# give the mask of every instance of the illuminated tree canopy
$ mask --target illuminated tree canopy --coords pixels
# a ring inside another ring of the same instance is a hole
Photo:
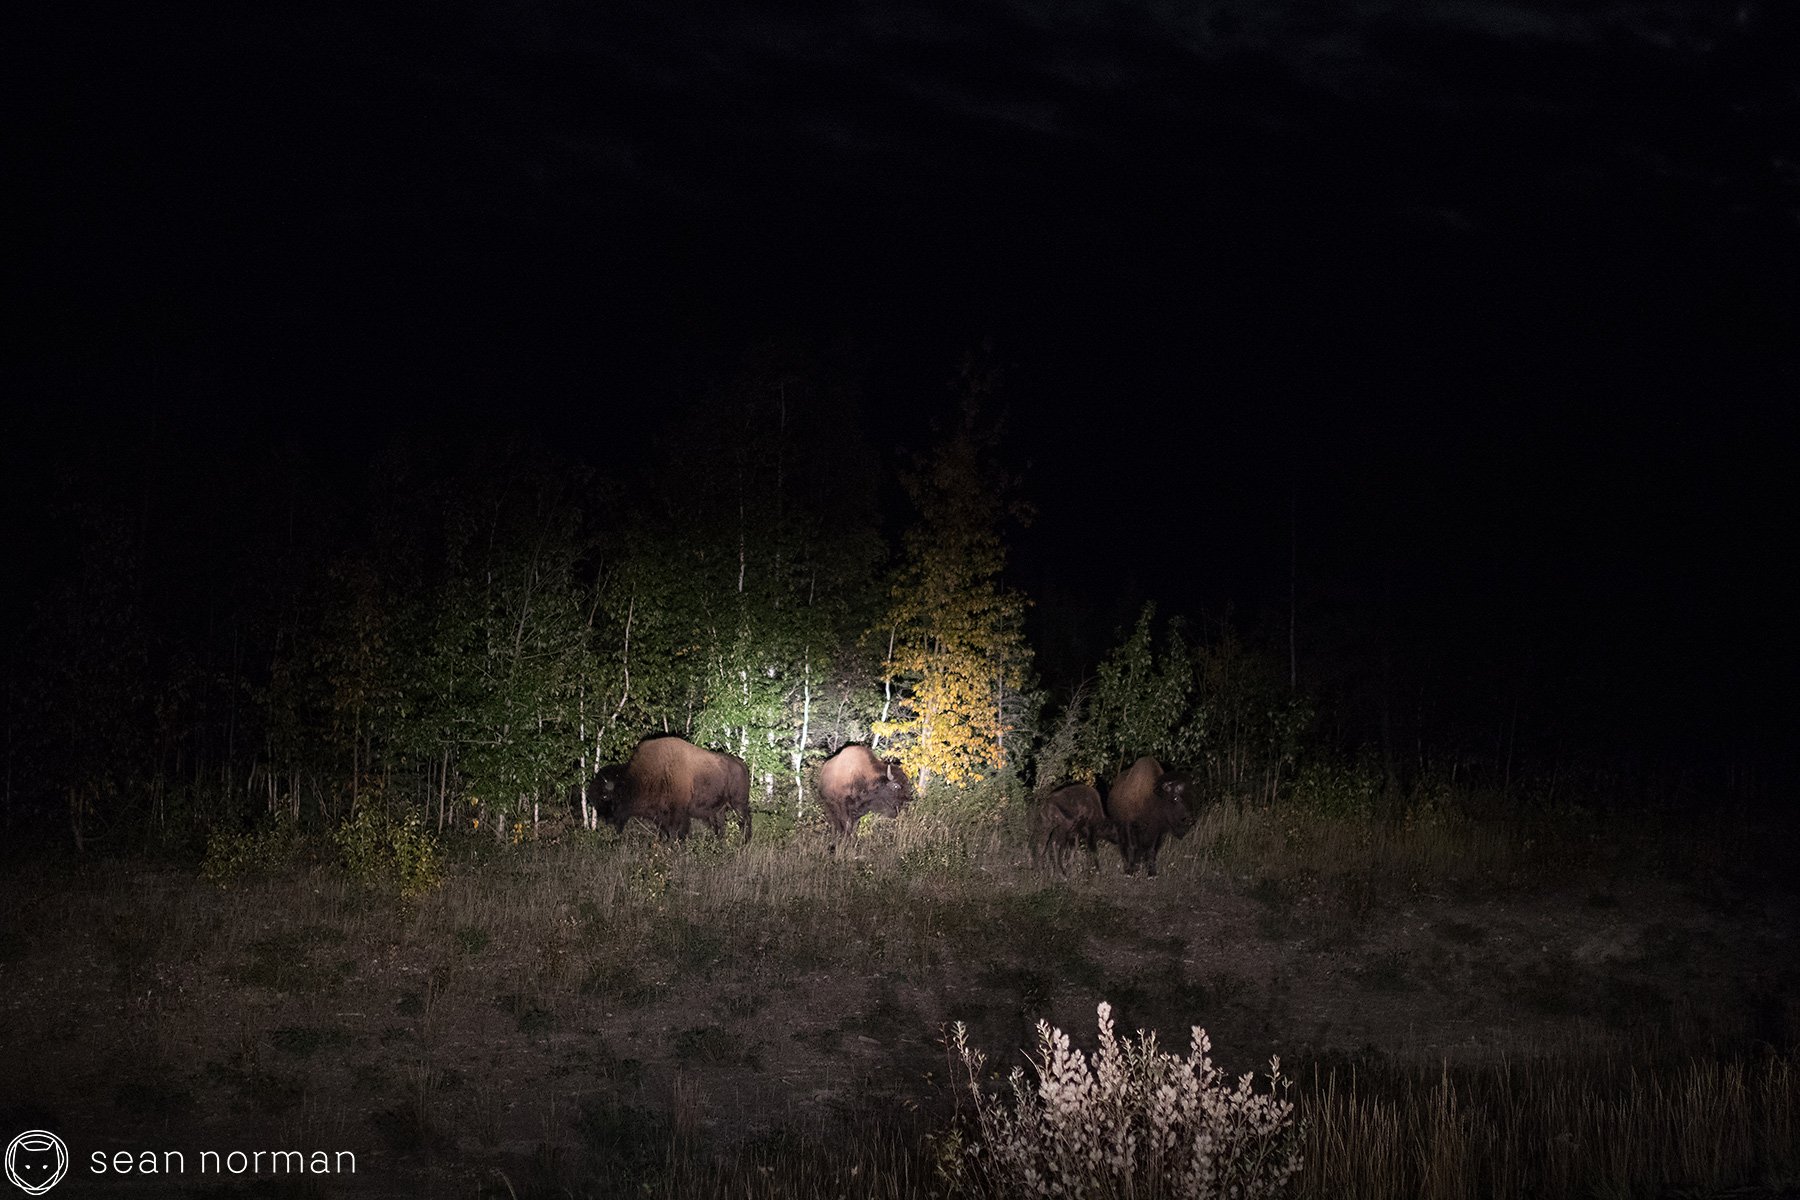
[[[980,425],[987,380],[967,375],[960,424],[906,484],[920,519],[904,536],[904,558],[896,577],[886,624],[892,646],[884,675],[896,688],[896,715],[877,724],[876,733],[899,744],[903,760],[925,787],[934,775],[956,784],[1008,765],[1008,735],[1016,729],[1018,706],[1028,686],[1032,657],[1023,632],[1026,597],[1004,585],[1005,552],[1000,525],[1007,516],[1006,481],[985,458],[990,436]]]

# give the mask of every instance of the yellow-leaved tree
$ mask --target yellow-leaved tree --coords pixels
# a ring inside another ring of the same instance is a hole
[[[873,635],[886,643],[884,685],[888,701],[873,728],[878,739],[894,741],[901,759],[923,791],[935,775],[956,784],[1005,767],[1008,738],[1028,702],[1025,694],[1032,657],[1022,630],[1027,599],[1001,582],[1006,556],[1000,528],[1006,518],[1024,519],[1025,510],[1009,503],[1009,482],[988,461],[994,433],[982,426],[982,404],[992,391],[993,373],[970,362],[962,371],[963,404],[958,426],[905,484],[920,518],[904,537],[904,557],[893,587],[886,621]]]

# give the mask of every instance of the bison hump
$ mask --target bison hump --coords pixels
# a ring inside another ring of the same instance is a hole
[[[862,788],[885,775],[886,765],[865,746],[853,745],[844,748],[821,764],[818,777],[821,790],[838,795],[844,795]]]

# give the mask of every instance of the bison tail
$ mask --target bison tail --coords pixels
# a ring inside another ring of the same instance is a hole
[[[742,827],[742,841],[746,844],[751,840],[752,828],[751,807],[749,799],[746,794],[739,810]]]

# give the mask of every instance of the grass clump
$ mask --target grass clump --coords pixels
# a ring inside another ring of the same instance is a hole
[[[315,926],[283,931],[249,944],[247,957],[235,965],[231,973],[238,982],[285,994],[308,994],[331,992],[341,985],[343,974],[336,966],[320,962],[314,952],[316,948],[328,948],[344,940],[341,932],[326,926]]]
[[[760,1070],[760,1058],[754,1051],[745,1049],[739,1039],[720,1026],[712,1025],[691,1028],[677,1032],[672,1036],[671,1044],[674,1055],[680,1061],[712,1067],[741,1066]]]
[[[269,1040],[275,1048],[297,1059],[308,1059],[322,1047],[344,1041],[345,1034],[340,1030],[298,1026],[278,1028],[270,1033]]]

